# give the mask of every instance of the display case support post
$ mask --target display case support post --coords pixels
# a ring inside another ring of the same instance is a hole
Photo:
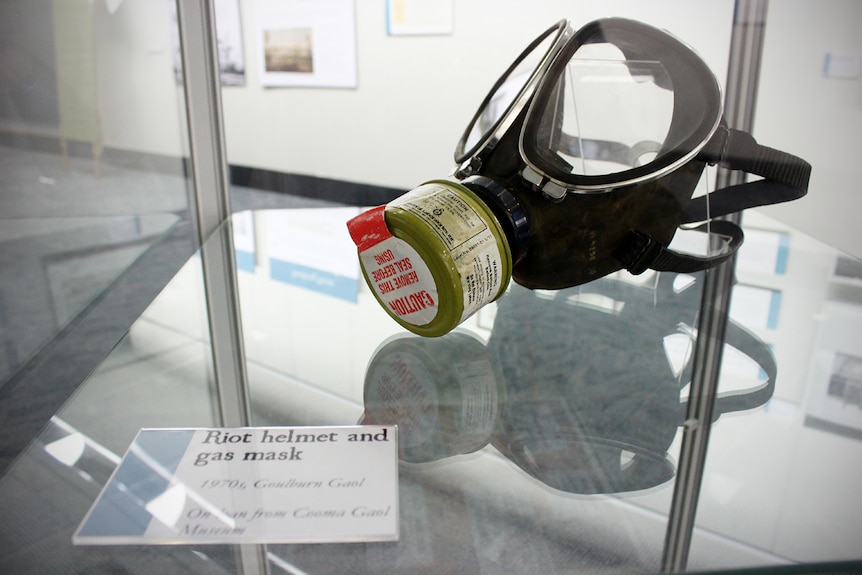
[[[180,37],[184,89],[189,135],[193,192],[190,199],[190,207],[201,247],[202,268],[211,343],[216,394],[221,425],[228,427],[250,426],[250,412],[233,242],[229,224],[227,229],[218,228],[230,217],[229,173],[223,124],[215,8],[212,0],[183,0],[176,2]],[[265,546],[261,545],[238,545],[237,553],[238,572],[248,575],[269,573]]]
[[[704,471],[710,430],[712,423],[734,275],[735,257],[723,264],[706,272],[695,345],[688,407],[680,451],[678,471],[669,516],[662,562],[664,572],[678,572],[686,570],[693,534],[697,507]],[[729,127],[752,132],[768,0],[736,0],[729,58],[724,115]],[[723,188],[744,181],[744,175],[721,169],[717,176],[716,188]],[[741,215],[737,213],[724,218],[740,224]]]

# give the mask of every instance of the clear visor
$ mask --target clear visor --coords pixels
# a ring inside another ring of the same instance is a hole
[[[556,56],[536,91],[525,119],[520,141],[520,153],[532,172],[528,179],[536,186],[543,179],[569,191],[599,192],[660,178],[693,158],[711,137],[721,119],[721,97],[717,82],[709,69],[692,50],[668,34],[637,22],[619,19],[605,19],[583,26]]]
[[[548,128],[537,131],[534,145],[537,149],[546,150],[557,167],[569,175],[596,176],[618,173],[649,164],[664,150],[675,148],[681,143],[671,138],[670,129],[674,111],[674,91],[667,88],[669,81],[666,69],[657,61],[628,61],[616,47],[606,44],[592,44],[581,47],[567,66],[557,88],[559,99],[544,109],[541,124]]]
[[[510,75],[506,76],[501,84],[491,95],[485,106],[480,110],[471,126],[464,143],[464,148],[468,150],[474,148],[488,137],[513,103],[530,78],[535,67],[536,62],[529,63],[524,59]]]
[[[562,21],[547,30],[530,45],[498,80],[483,102],[458,144],[455,154],[456,162],[460,162],[476,153],[483,145],[493,147],[497,139],[509,126],[527,103],[541,76],[541,72],[547,64],[549,60],[559,49],[558,45],[568,29]]]
[[[481,166],[510,128],[519,130],[519,154],[532,172],[524,177],[534,185],[550,183],[569,191],[598,192],[659,178],[694,157],[715,131],[721,117],[721,97],[718,85],[710,70],[691,49],[666,33],[634,21],[613,18],[591,22],[575,32],[564,20],[551,28],[533,42],[494,85],[462,137],[455,152],[455,162],[465,167],[468,159],[480,159],[474,164]],[[523,116],[523,127],[513,125]],[[511,154],[514,150],[507,148],[500,153]]]

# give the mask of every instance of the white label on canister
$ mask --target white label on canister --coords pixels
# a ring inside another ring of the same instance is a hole
[[[409,324],[420,326],[430,323],[436,316],[439,308],[436,283],[428,267],[413,247],[406,242],[391,235],[384,222],[384,206],[363,213],[348,223],[349,231],[359,249],[359,256],[369,282],[380,300],[391,313]]]
[[[500,291],[503,280],[503,258],[497,239],[486,221],[471,204],[453,190],[435,183],[427,183],[399,198],[390,204],[413,214],[423,220],[442,241],[449,252],[459,273],[464,297],[462,321],[486,304],[494,300]]]

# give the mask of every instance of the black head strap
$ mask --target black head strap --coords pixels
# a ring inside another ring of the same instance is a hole
[[[672,251],[645,234],[633,230],[614,254],[630,273],[637,274],[649,269],[690,273],[712,267],[732,257],[743,241],[743,232],[737,225],[727,221],[711,219],[742,211],[748,208],[792,201],[807,194],[811,170],[810,164],[793,155],[758,144],[751,134],[722,126],[710,142],[699,155],[699,159],[730,169],[743,171],[759,176],[764,179],[730,186],[691,200],[684,211],[682,224],[710,220],[709,224],[698,226],[695,231],[713,232],[725,237],[726,243],[725,249],[715,256],[699,257]]]
[[[631,231],[615,252],[615,256],[623,265],[626,270],[635,275],[642,273],[648,269],[659,271],[672,271],[682,273],[691,273],[713,267],[729,259],[743,243],[743,231],[734,223],[723,220],[715,220],[696,227],[693,231],[716,234],[724,239],[725,247],[720,253],[708,256],[697,256],[678,252],[669,249],[648,235],[637,231]]]
[[[742,131],[722,127],[700,155],[702,160],[733,170],[739,170],[762,177],[764,179],[731,186],[715,191],[707,196],[693,198],[684,211],[683,223],[691,223],[742,211],[748,208],[776,204],[794,200],[806,196],[811,172],[810,164],[796,156],[758,144],[750,134]]]

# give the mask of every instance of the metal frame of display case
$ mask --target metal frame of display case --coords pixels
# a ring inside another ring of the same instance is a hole
[[[695,522],[696,510],[702,481],[721,364],[725,331],[730,309],[730,301],[734,277],[735,257],[721,265],[706,271],[698,325],[698,336],[694,345],[690,400],[682,437],[679,465],[670,511],[662,563],[664,571],[673,572],[685,570]],[[752,132],[768,0],[736,0],[731,40],[724,107],[724,115],[729,127],[748,132]],[[745,175],[721,168],[717,175],[716,189],[742,183]],[[731,214],[725,218],[739,224],[741,214]]]
[[[229,176],[221,100],[220,76],[214,2],[210,0],[177,1],[182,63],[188,123],[193,193],[191,202],[201,248],[200,252],[213,364],[215,392],[221,424],[228,427],[250,426],[249,395],[243,344],[236,269],[230,237],[226,234],[219,234],[220,241],[210,242],[205,241],[230,215]],[[242,573],[251,574],[269,573],[266,546],[249,544],[237,546],[236,563]]]
[[[232,246],[227,242],[207,243],[206,239],[230,216],[229,173],[222,116],[221,94],[214,4],[207,0],[177,3],[189,133],[193,195],[193,209],[200,244],[212,346],[217,395],[223,425],[241,426],[250,424],[248,397],[234,259]]]

